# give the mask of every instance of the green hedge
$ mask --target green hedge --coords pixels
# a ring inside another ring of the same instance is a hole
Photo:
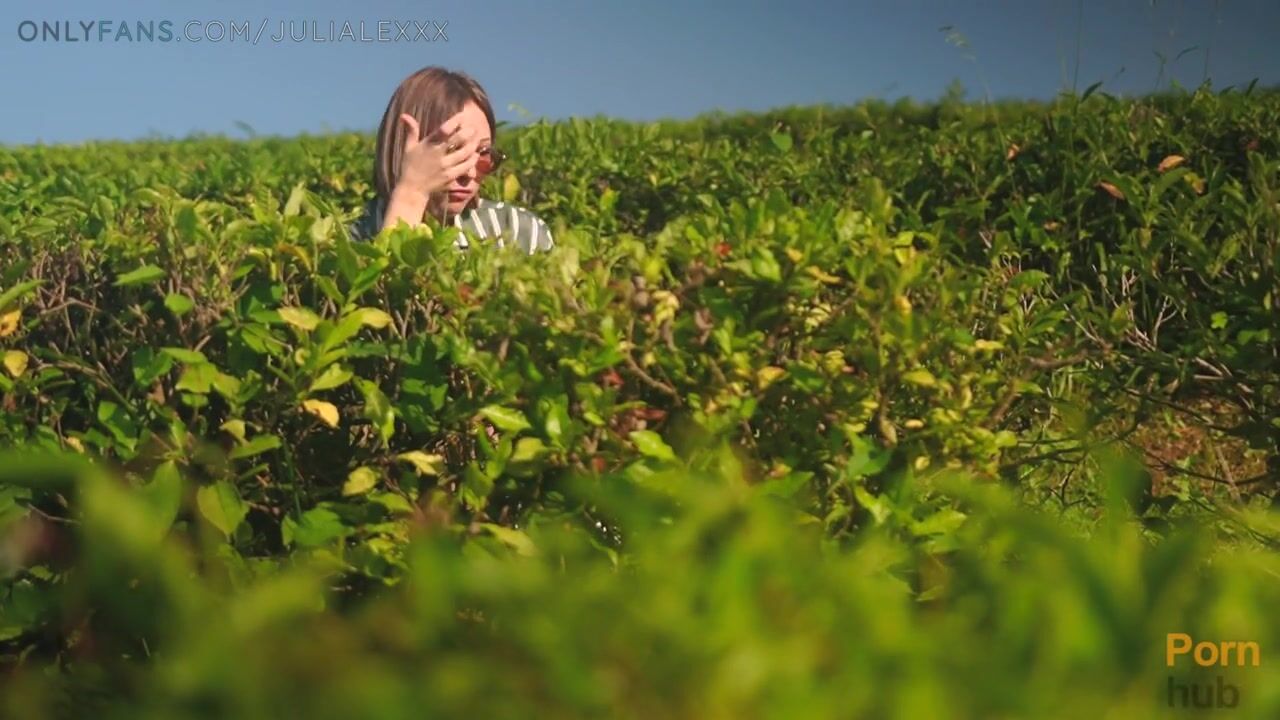
[[[1201,92],[1125,102],[1099,94],[1041,105],[815,108],[642,126],[599,118],[502,130],[513,161],[487,190],[553,220],[557,250],[529,257],[487,246],[455,252],[453,228],[389,229],[370,243],[350,243],[345,229],[370,193],[371,138],[357,134],[238,142],[217,138],[0,149],[0,444],[21,449],[0,472],[0,532],[5,548],[0,654],[21,689],[15,702],[119,700],[162,716],[272,713],[312,702],[320,715],[358,707],[490,707],[499,714],[593,715],[610,705],[632,715],[1090,715],[1115,704],[1160,714],[1163,634],[1186,629],[1274,646],[1275,624],[1263,617],[1277,536],[1272,505],[1280,470],[1276,318],[1280,95]],[[1180,411],[1237,448],[1235,467],[1184,465],[1160,488],[1144,467],[1098,465],[1096,450],[1123,443],[1160,411]],[[1277,707],[1261,671],[1234,674],[1249,708]],[[311,637],[333,643],[328,663],[305,661]]]

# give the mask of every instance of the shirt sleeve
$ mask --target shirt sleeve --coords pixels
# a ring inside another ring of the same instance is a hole
[[[537,252],[550,250],[555,246],[550,229],[546,222],[527,209],[503,202],[486,201],[482,199],[474,208],[453,217],[453,225],[463,231],[454,245],[465,250],[471,245],[471,240],[493,244],[499,248],[512,247],[522,253],[531,255]]]
[[[532,248],[531,252],[538,251],[551,251],[555,246],[549,226],[541,219],[533,216],[535,223],[535,233],[531,244]]]
[[[365,204],[362,215],[354,222],[347,227],[352,241],[367,241],[376,236],[380,229],[381,221],[380,204],[375,199]]]
[[[549,226],[539,217],[527,209],[513,207],[511,211],[511,231],[518,246],[521,251],[531,255],[537,252],[543,252],[551,250],[554,246]]]

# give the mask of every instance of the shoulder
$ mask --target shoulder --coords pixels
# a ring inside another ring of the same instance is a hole
[[[513,240],[522,252],[531,253],[553,249],[554,241],[550,227],[543,219],[528,209],[509,203],[480,198],[473,209],[466,213],[460,224],[463,229],[471,231],[483,238],[492,237],[497,239],[500,245]]]
[[[364,204],[361,215],[352,223],[348,227],[349,234],[352,240],[368,240],[376,236],[381,228],[381,224],[385,209],[380,198],[375,197]]]

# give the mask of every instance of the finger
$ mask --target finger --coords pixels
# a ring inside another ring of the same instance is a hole
[[[400,114],[399,119],[406,128],[408,136],[406,143],[406,147],[412,147],[416,145],[420,142],[420,127],[418,121],[409,114]]]
[[[457,132],[461,125],[462,111],[460,111],[444,121],[432,134],[432,137],[435,142],[444,142]]]
[[[445,144],[446,152],[452,153],[461,149],[474,140],[479,133],[475,128],[469,129],[460,129],[450,136]]]
[[[450,182],[470,172],[471,169],[474,168],[479,158],[479,154],[474,154],[457,165],[446,168],[445,174]]]
[[[479,155],[475,150],[474,146],[464,146],[456,151],[445,156],[442,159],[441,166],[447,169],[453,168],[468,162],[478,161]]]
[[[444,156],[443,163],[446,166],[452,165],[462,161],[475,152],[481,142],[482,138],[478,132],[472,131],[467,137],[467,139],[459,144],[455,149]]]

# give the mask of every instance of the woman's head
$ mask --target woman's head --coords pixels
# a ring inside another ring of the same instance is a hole
[[[429,137],[444,121],[461,112],[461,129],[474,129],[481,139],[479,150],[489,148],[496,130],[494,114],[487,95],[481,86],[467,74],[438,67],[426,67],[404,79],[391,97],[380,124],[376,141],[375,188],[380,197],[388,199],[400,176],[403,152],[408,132],[406,124],[400,120],[401,114],[407,114],[418,121],[423,135]],[[432,215],[455,214],[474,201],[482,176],[473,169],[452,182],[446,192],[434,194],[428,209]]]

